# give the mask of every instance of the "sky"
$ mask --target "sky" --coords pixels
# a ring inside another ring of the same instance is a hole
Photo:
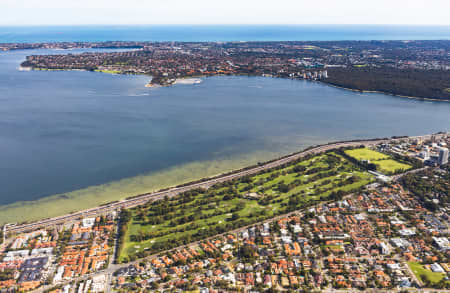
[[[126,24],[130,25],[149,24],[398,24],[421,25],[450,25],[450,0],[309,0],[0,0],[0,25],[4,26],[15,25],[63,25]]]

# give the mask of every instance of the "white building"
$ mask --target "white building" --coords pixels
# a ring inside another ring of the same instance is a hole
[[[29,250],[18,250],[14,251],[9,251],[3,259],[4,262],[12,261],[25,258],[29,256]]]
[[[83,293],[84,291],[84,284],[85,283],[81,282],[78,289],[78,293]]]
[[[65,293],[69,293],[69,291],[71,287],[71,285],[69,284],[63,287],[63,292]]]
[[[88,293],[88,291],[92,282],[92,281],[90,278],[89,281],[88,279],[84,288],[84,293]]]
[[[431,159],[430,158],[430,151],[428,146],[425,146],[421,152],[420,155],[420,157],[424,159],[425,160]]]
[[[384,255],[388,255],[390,254],[390,250],[387,244],[383,242],[380,243],[381,253]]]
[[[51,255],[53,251],[53,247],[50,247],[46,248],[36,248],[31,251],[31,256],[46,255]]]
[[[445,273],[444,269],[437,263],[432,263],[430,267],[433,272],[441,273]]]
[[[82,226],[86,228],[88,227],[92,227],[95,223],[95,218],[84,218],[82,221]]]
[[[445,250],[450,250],[450,243],[448,239],[449,238],[443,237],[432,237],[433,240],[440,250],[447,251]]]
[[[397,263],[389,264],[391,263],[387,264],[387,267],[391,270],[400,270],[401,268],[399,264]]]
[[[441,165],[447,164],[448,162],[449,150],[446,148],[440,148],[439,152],[438,163]]]
[[[94,276],[92,279],[92,292],[101,292],[105,291],[106,285],[106,279],[107,279],[105,274],[100,274],[102,275]]]
[[[400,238],[393,238],[390,240],[393,245],[400,248],[405,248],[410,246],[411,245],[407,240]]]
[[[55,275],[53,279],[53,283],[55,284],[61,281],[62,279],[63,274],[65,269],[65,266],[59,266]]]
[[[297,224],[296,224],[291,228],[293,228],[293,232],[295,233],[299,233],[302,232],[302,228]]]
[[[406,237],[407,236],[412,236],[416,234],[414,230],[410,228],[406,228],[401,230],[400,229],[399,234]]]

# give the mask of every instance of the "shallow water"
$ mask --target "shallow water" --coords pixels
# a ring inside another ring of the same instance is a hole
[[[382,137],[396,135],[416,135],[450,130],[450,103],[413,100],[379,94],[361,94],[312,82],[260,77],[213,77],[203,79],[202,83],[159,88],[144,88],[149,79],[145,76],[130,76],[78,71],[68,72],[18,71],[18,66],[26,55],[52,52],[41,50],[0,53],[0,198],[0,204],[5,205],[17,202],[41,199],[52,194],[59,194],[135,176],[144,175],[119,184],[64,195],[73,199],[84,196],[85,200],[74,209],[121,198],[156,188],[223,171],[291,152],[319,143],[347,139]],[[34,203],[28,203],[31,212],[38,208]],[[2,216],[6,215],[7,206],[0,209]],[[28,204],[20,203],[12,207],[23,208]]]

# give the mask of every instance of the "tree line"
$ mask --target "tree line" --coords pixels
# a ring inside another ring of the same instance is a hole
[[[364,91],[377,91],[395,95],[444,100],[450,100],[450,71],[446,70],[427,70],[405,69],[398,69],[390,67],[366,67],[360,68],[349,67],[345,68],[332,68],[328,69],[328,78],[324,80],[327,83],[341,87]]]

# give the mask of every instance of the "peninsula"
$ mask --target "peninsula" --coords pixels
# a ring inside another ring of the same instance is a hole
[[[439,100],[450,100],[450,61],[448,57],[449,40],[439,41],[325,41],[303,42],[227,42],[223,43],[209,42],[124,42],[29,44],[0,44],[0,49],[7,50],[33,48],[116,48],[134,49],[117,52],[94,52],[78,54],[40,55],[28,56],[21,66],[27,69],[70,70],[83,70],[109,72],[127,74],[144,74],[152,76],[149,86],[155,85],[168,86],[174,84],[177,79],[189,77],[204,77],[218,75],[238,75],[261,76],[313,80],[336,86],[359,91],[376,91],[394,95]]]

